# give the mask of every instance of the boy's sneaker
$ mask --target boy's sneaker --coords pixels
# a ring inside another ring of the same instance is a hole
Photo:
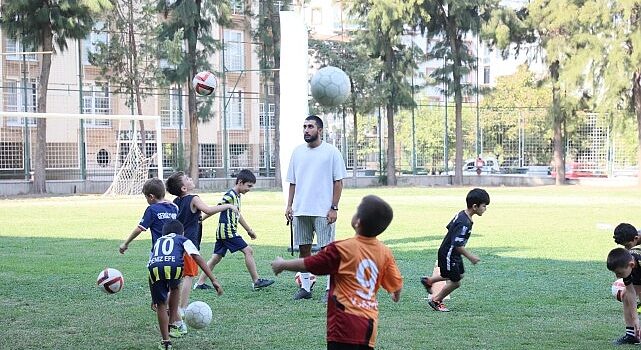
[[[193,288],[194,290],[197,289],[202,289],[204,290],[209,289],[213,289],[213,287],[208,285],[209,284],[203,283],[205,284],[195,284]]]
[[[179,338],[183,336],[183,334],[178,326],[173,325],[169,325],[169,336],[172,338]]]
[[[450,311],[442,302],[434,301],[430,299],[429,301],[428,299],[428,305],[434,309],[435,311],[444,312],[448,312]]]
[[[158,348],[160,350],[164,350],[173,349],[171,341],[168,341],[162,340]]]
[[[432,283],[429,282],[429,278],[426,276],[420,278],[421,283],[429,294],[433,294],[432,291]]]
[[[274,283],[276,281],[272,280],[259,278],[256,282],[252,284],[253,291],[261,288],[267,287]]]
[[[186,335],[188,332],[187,326],[185,322],[181,322],[183,323],[179,326],[178,327],[179,330],[182,335]]]
[[[615,345],[620,345],[633,344],[637,345],[641,343],[639,339],[636,337],[632,336],[628,334],[625,334],[625,335],[613,341],[614,346]]]
[[[307,299],[311,299],[312,297],[312,293],[310,290],[309,292],[304,289],[305,288],[300,288],[296,293],[293,298],[294,300]]]

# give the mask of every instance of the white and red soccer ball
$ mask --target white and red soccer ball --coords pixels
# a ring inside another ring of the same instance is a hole
[[[104,292],[109,294],[113,294],[118,292],[123,289],[124,283],[124,279],[122,274],[119,270],[112,268],[106,268],[99,273],[96,284],[99,289]]]
[[[301,279],[301,273],[299,272],[298,271],[295,275],[295,281],[299,288],[303,287],[302,286]],[[312,287],[315,285],[317,277],[313,274],[309,273],[310,275],[310,287]]]
[[[192,80],[192,84],[196,94],[203,96],[208,96],[214,93],[217,84],[217,80],[215,76],[212,72],[207,71],[203,71],[196,74]]]
[[[612,294],[615,299],[619,301],[622,301],[625,294],[625,285],[622,279],[618,279],[613,282],[611,289]]]

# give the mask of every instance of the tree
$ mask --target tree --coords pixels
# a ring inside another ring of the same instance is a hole
[[[1,9],[0,26],[5,30],[8,37],[15,38],[21,41],[24,47],[40,48],[43,52],[41,63],[41,70],[38,78],[37,105],[37,112],[45,113],[47,109],[47,95],[52,53],[61,52],[67,50],[67,39],[83,39],[91,30],[94,22],[93,15],[102,9],[110,7],[106,0],[61,0],[54,2],[43,0],[16,0],[3,2]],[[35,193],[46,193],[46,118],[38,118],[37,123],[35,155],[33,164],[34,172],[34,182],[31,190]]]
[[[227,2],[221,2],[197,0],[178,0],[174,1],[159,1],[157,10],[164,15],[165,19],[161,24],[160,33],[158,38],[161,42],[174,40],[177,35],[181,35],[187,52],[181,52],[181,57],[175,67],[163,70],[169,82],[186,84],[188,88],[188,108],[190,135],[189,173],[194,181],[195,186],[198,186],[199,170],[198,157],[199,153],[198,130],[198,123],[211,117],[209,111],[211,104],[210,100],[200,102],[198,110],[195,92],[190,80],[200,71],[210,69],[210,64],[208,60],[215,51],[220,48],[220,43],[211,36],[212,22],[215,22],[222,26],[229,24],[229,6]]]
[[[424,1],[418,4],[418,8],[414,12],[417,17],[419,27],[429,40],[435,42],[427,56],[446,61],[444,67],[433,72],[432,77],[439,83],[447,83],[449,91],[453,91],[455,104],[455,138],[456,142],[454,184],[462,186],[463,144],[462,106],[464,93],[474,91],[471,87],[464,86],[460,83],[465,75],[476,69],[476,57],[471,47],[467,45],[465,40],[480,35],[482,24],[490,18],[491,14],[498,6],[498,0],[479,0],[475,1],[463,0],[440,0],[438,1]]]
[[[367,47],[370,57],[379,59],[383,63],[382,68],[378,77],[379,87],[377,96],[381,98],[380,102],[386,105],[387,133],[387,160],[386,164],[387,184],[392,186],[396,185],[395,144],[395,131],[394,116],[399,107],[411,107],[415,105],[411,91],[411,86],[407,78],[408,74],[412,74],[417,67],[416,62],[420,52],[418,47],[407,47],[401,40],[407,28],[412,28],[410,12],[417,1],[391,0],[387,1],[369,0],[349,0],[348,5],[351,13],[360,19],[363,30],[358,31],[356,35]]]

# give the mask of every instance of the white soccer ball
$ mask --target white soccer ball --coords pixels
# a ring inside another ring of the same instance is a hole
[[[301,279],[301,272],[297,272],[295,275],[295,281],[299,288],[303,287],[302,286]],[[316,275],[310,273],[310,280],[311,284],[310,287],[313,287],[315,284],[317,279]]]
[[[193,86],[195,91],[198,95],[205,96],[211,95],[215,90],[217,84],[217,80],[213,73],[207,71],[203,71],[195,75],[192,81]]]
[[[104,292],[109,294],[113,294],[118,292],[123,289],[124,284],[124,280],[123,276],[119,270],[111,268],[106,268],[99,273],[97,280],[97,287]]]
[[[611,289],[612,294],[615,299],[619,301],[622,301],[625,294],[625,285],[623,281],[623,279],[618,279],[613,282]]]
[[[204,302],[200,301],[196,301],[189,304],[184,313],[184,320],[187,324],[189,326],[195,329],[200,329],[206,327],[211,323],[212,317],[212,311],[208,304]]]
[[[337,67],[327,66],[317,71],[313,76],[310,83],[311,87],[311,93],[315,100],[322,105],[327,107],[331,107],[339,105],[345,101],[348,97],[350,92],[350,80],[346,73]]]

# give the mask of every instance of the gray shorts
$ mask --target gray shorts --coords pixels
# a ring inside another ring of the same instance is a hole
[[[294,242],[294,246],[307,245],[313,244],[314,234],[316,234],[316,242],[319,247],[324,247],[335,240],[335,224],[329,224],[326,217],[310,216],[295,216],[293,220]]]

